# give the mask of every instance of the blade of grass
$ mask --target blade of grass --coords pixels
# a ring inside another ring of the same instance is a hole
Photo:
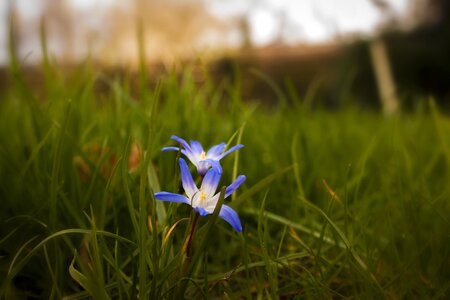
[[[448,142],[448,138],[446,136],[444,127],[444,123],[441,116],[440,117],[439,111],[433,99],[429,99],[429,104],[433,119],[436,131],[437,131],[447,162],[447,165],[450,165],[450,147]]]
[[[258,216],[258,236],[260,248],[262,251],[262,255],[266,270],[270,287],[269,292],[270,290],[271,299],[278,299],[278,295],[279,293],[278,289],[277,270],[276,265],[272,265],[271,262],[272,260],[269,254],[267,247],[268,240],[267,233],[267,223],[265,220],[265,212],[264,208],[266,199],[268,194],[267,190],[262,201]]]
[[[26,264],[32,256],[33,256],[45,245],[50,241],[63,236],[70,234],[80,234],[85,235],[91,233],[91,230],[81,229],[66,229],[54,233],[44,239],[31,249],[23,258],[19,260],[20,255],[24,252],[27,245],[37,238],[37,236],[31,239],[20,248],[14,257],[12,261],[8,270],[8,274],[4,284],[8,282],[13,279]],[[116,240],[134,245],[134,242],[130,240],[113,233],[105,231],[97,231],[97,234],[116,239]]]
[[[236,179],[238,175],[239,155],[240,151],[235,151],[234,156],[234,161],[232,175],[231,182],[232,182]],[[244,121],[244,123],[240,128],[238,131],[238,134],[236,144],[240,144],[241,142],[242,136],[245,126],[246,123]],[[233,193],[231,199],[231,201],[234,201],[236,199],[236,195],[237,194]]]
[[[55,230],[56,226],[57,206],[57,199],[58,191],[60,187],[60,178],[61,158],[63,149],[64,139],[65,134],[67,127],[71,111],[71,101],[69,100],[67,104],[66,109],[61,127],[59,129],[59,133],[57,139],[56,144],[53,155],[53,159],[51,177],[50,184],[49,207],[49,226],[51,230]]]
[[[337,234],[344,244],[346,248],[355,262],[362,275],[364,275],[371,283],[371,285],[380,297],[387,298],[382,287],[380,285],[373,274],[368,269],[365,263],[354,249],[344,234],[337,226],[329,217],[325,212],[315,205],[303,197],[299,197],[300,200],[311,209],[320,214],[324,218]]]
[[[265,217],[271,220],[279,223],[296,229],[318,239],[322,238],[320,232],[311,229],[303,225],[292,221],[279,215],[266,211],[265,212]],[[323,242],[327,243],[334,246],[337,246],[344,249],[345,247],[345,243],[337,243],[332,239],[328,237],[323,237]],[[242,213],[257,216],[259,215],[259,210],[251,208],[245,208],[241,210]]]
[[[75,251],[74,257],[69,267],[69,273],[74,280],[79,284],[95,299],[110,299],[110,298],[106,292],[105,289],[99,287],[96,281],[91,278],[88,277],[83,274],[74,267],[74,263],[77,256],[77,254]]]
[[[293,139],[291,147],[291,153],[293,164],[294,171],[293,169],[294,176],[299,194],[303,197],[305,195],[303,185],[300,174],[300,169],[299,171],[300,165],[298,155],[298,135],[296,134]]]
[[[285,173],[286,173],[294,168],[294,166],[290,165],[292,166],[287,167],[272,174],[264,178],[254,185],[249,189],[244,192],[238,197],[233,201],[233,206],[238,206],[242,204],[242,202],[243,202],[263,189],[276,179]]]

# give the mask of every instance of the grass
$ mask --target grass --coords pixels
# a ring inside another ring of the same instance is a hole
[[[269,108],[241,98],[239,81],[215,83],[210,77],[201,86],[197,85],[188,68],[180,80],[176,74],[167,74],[153,88],[146,85],[147,75],[142,67],[139,87],[133,87],[129,78],[105,78],[88,63],[79,66],[68,79],[63,79],[62,71],[45,60],[45,84],[38,90],[26,85],[20,67],[12,67],[9,87],[0,103],[0,195],[2,206],[0,213],[0,297],[8,299],[41,298],[94,299],[143,299],[218,298],[233,299],[320,298],[405,299],[418,298],[444,299],[450,294],[450,204],[450,120],[431,103],[423,108],[390,118],[352,106],[333,112],[305,107],[295,94],[283,96],[283,104]],[[225,141],[244,144],[245,148],[223,159],[224,174],[220,184],[227,185],[241,173],[248,178],[229,204],[239,213],[244,230],[240,235],[215,215],[200,218],[190,263],[184,270],[185,257],[181,254],[193,214],[187,205],[156,202],[152,195],[154,191],[180,191],[176,152],[160,152],[163,146],[173,145],[169,138],[173,134],[188,139],[196,139],[209,146]],[[99,81],[108,87],[100,93],[96,88]]]

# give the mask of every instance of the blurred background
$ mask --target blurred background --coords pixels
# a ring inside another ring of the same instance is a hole
[[[43,52],[54,63],[68,70],[87,59],[107,74],[135,73],[143,60],[153,82],[164,73],[182,70],[188,64],[200,85],[204,78],[203,69],[219,82],[224,78],[241,78],[244,99],[272,104],[284,93],[294,93],[301,99],[331,108],[337,108],[355,102],[364,107],[384,109],[388,114],[399,107],[414,108],[425,98],[433,97],[442,107],[450,108],[450,28],[449,23],[450,1],[444,0],[228,0],[127,0],[8,0],[0,2],[0,94],[8,84],[8,71],[14,59],[24,70],[28,81],[38,87],[42,74]]]

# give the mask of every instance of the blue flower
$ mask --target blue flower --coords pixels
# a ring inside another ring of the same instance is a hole
[[[245,146],[241,144],[236,145],[224,152],[226,146],[225,142],[211,147],[206,153],[201,144],[197,141],[191,140],[190,145],[184,140],[174,135],[170,138],[175,141],[176,141],[182,145],[184,149],[181,150],[181,153],[185,155],[197,168],[198,173],[203,177],[211,166],[217,173],[222,174],[222,168],[219,162],[224,156],[241,148]],[[178,151],[180,149],[177,147],[164,147],[162,151],[174,150]]]
[[[202,216],[208,215],[213,213],[219,199],[220,193],[215,194],[221,175],[213,168],[207,171],[207,172],[203,179],[200,190],[195,184],[184,159],[180,158],[179,163],[181,171],[181,175],[182,183],[186,196],[167,192],[158,192],[154,195],[156,199],[164,201],[185,203],[190,205]],[[223,204],[219,213],[219,217],[223,219],[227,222],[238,232],[242,231],[240,220],[236,212],[230,207]],[[226,188],[225,193],[225,198],[229,196],[244,182],[246,178],[244,175],[240,175],[233,183]]]

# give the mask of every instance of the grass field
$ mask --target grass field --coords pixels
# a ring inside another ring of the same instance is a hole
[[[330,298],[383,299],[442,299],[450,297],[450,119],[424,98],[422,108],[390,118],[350,105],[337,111],[306,107],[294,92],[281,98],[279,105],[268,107],[241,98],[239,82],[214,83],[208,79],[198,87],[187,69],[181,80],[174,74],[167,75],[151,88],[145,84],[147,73],[141,72],[140,86],[134,88],[127,78],[104,78],[88,64],[81,66],[65,81],[59,69],[44,63],[45,81],[38,91],[26,85],[19,68],[13,66],[9,87],[0,103],[0,279],[0,299],[134,299],[191,299],[326,299]],[[169,139],[171,135],[200,141],[206,148],[227,141],[230,147],[241,142],[246,147],[223,158],[221,186],[229,184],[241,173],[248,179],[225,203],[233,207],[240,216],[243,231],[239,234],[223,220],[212,215],[200,218],[189,260],[184,246],[194,214],[189,205],[156,201],[152,194],[159,191],[182,192],[176,151],[161,152],[161,147],[178,145]],[[108,89],[100,93],[93,84],[100,80]]]

